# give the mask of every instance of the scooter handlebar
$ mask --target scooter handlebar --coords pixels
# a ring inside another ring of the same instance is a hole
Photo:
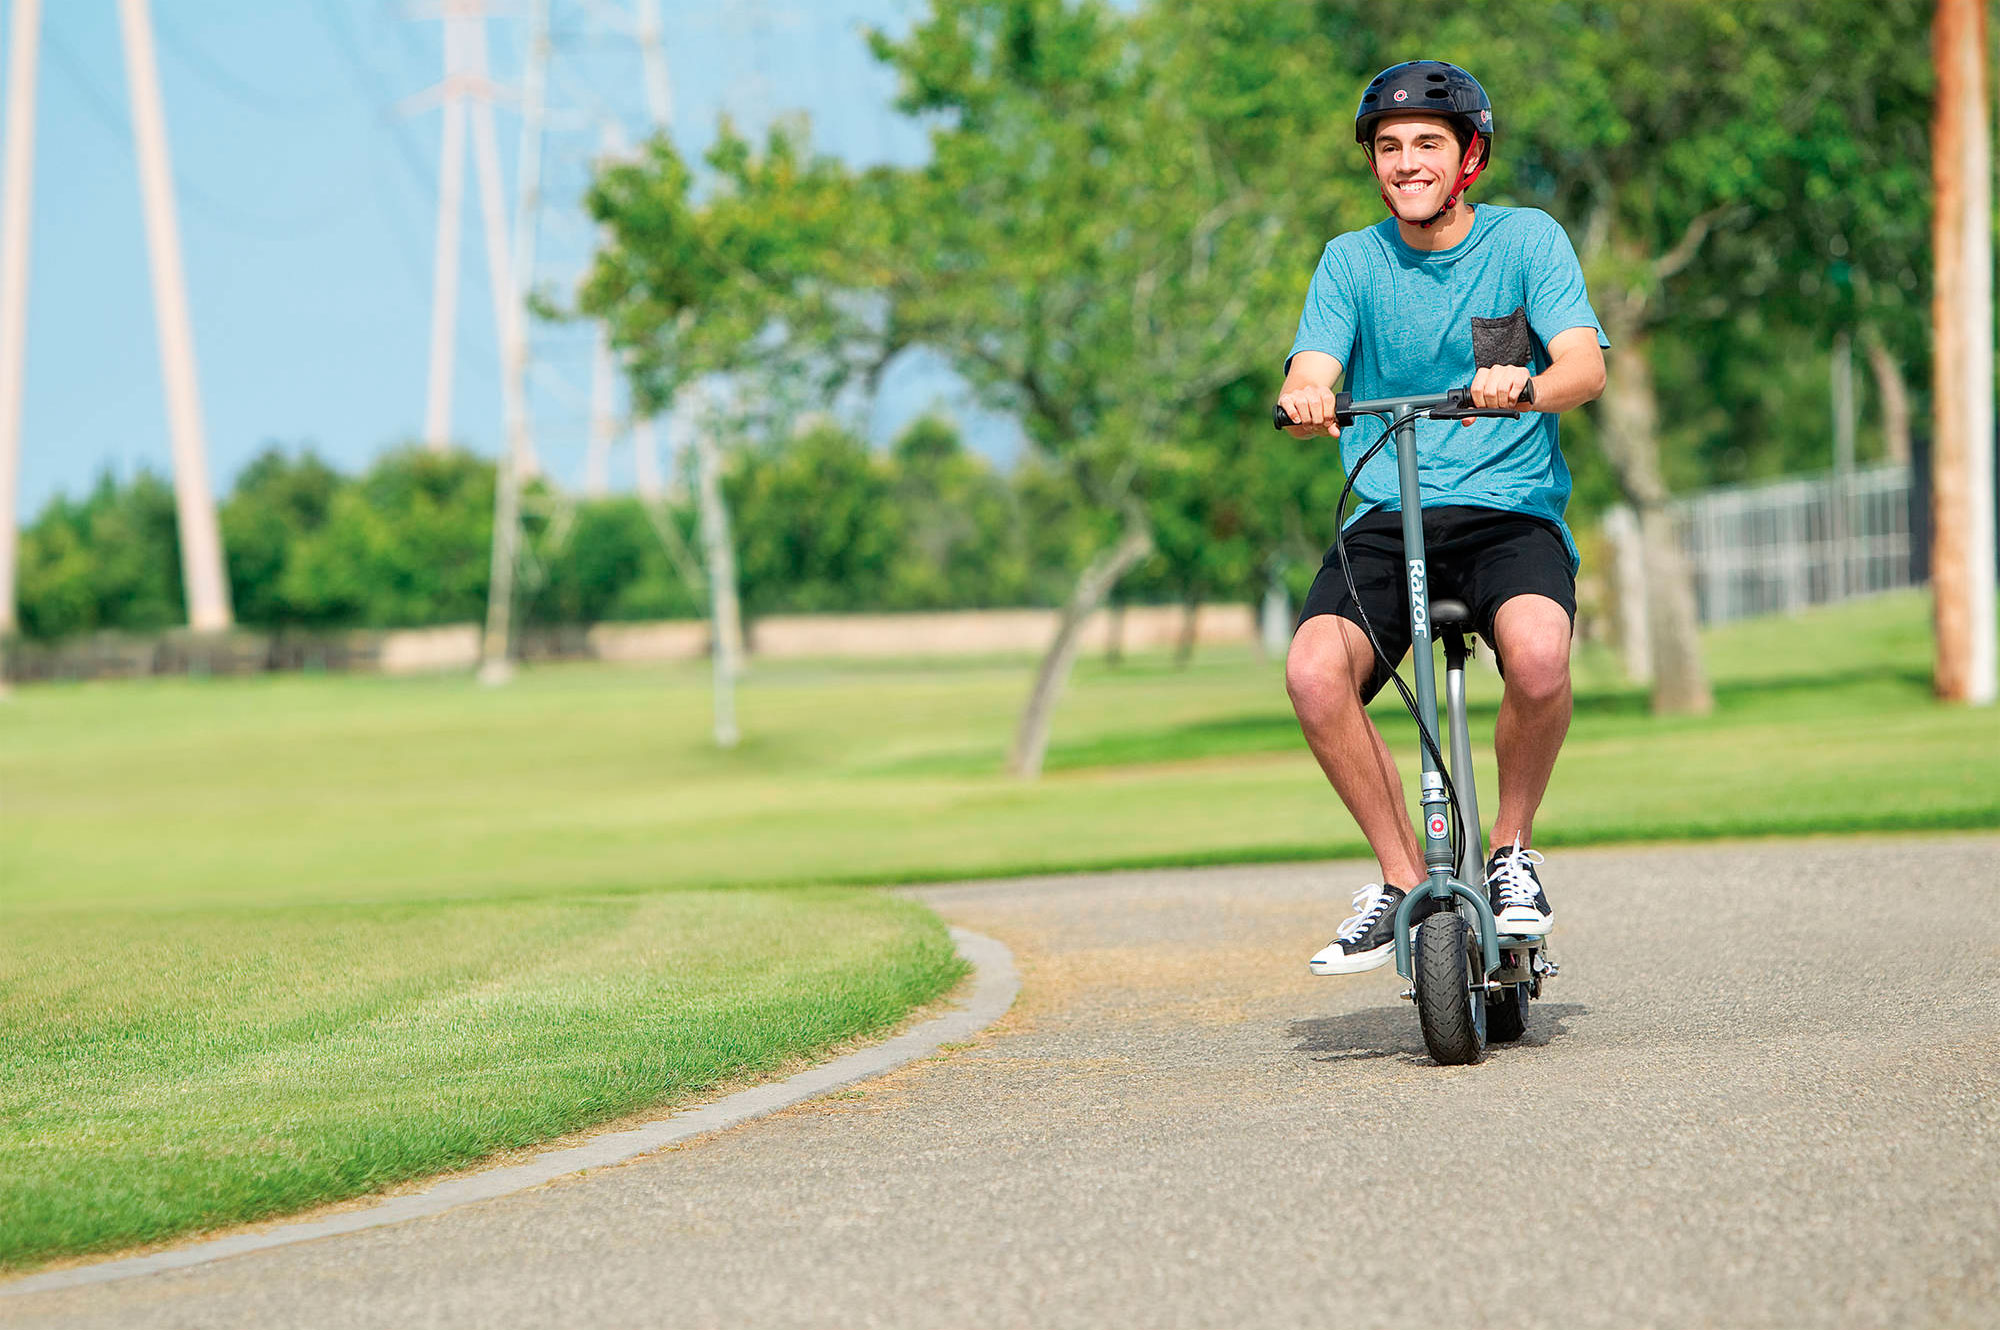
[[[1400,410],[1423,410],[1432,419],[1506,418],[1518,419],[1519,409],[1486,409],[1473,406],[1470,388],[1466,386],[1433,396],[1414,399],[1386,399],[1356,403],[1348,392],[1336,393],[1334,419],[1336,424],[1344,428],[1352,424],[1355,414]],[[1283,430],[1296,424],[1280,403],[1272,406],[1273,429]],[[1531,380],[1523,386],[1519,404],[1526,406],[1534,403],[1533,384]]]

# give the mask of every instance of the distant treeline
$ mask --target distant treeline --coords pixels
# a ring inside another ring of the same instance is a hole
[[[816,424],[779,444],[733,447],[725,477],[745,608],[749,613],[962,608],[1057,604],[1100,535],[1068,486],[1030,460],[1004,474],[964,446],[951,426],[926,418],[882,450],[833,423]],[[386,452],[361,476],[345,476],[309,451],[271,448],[245,467],[219,510],[236,620],[262,629],[418,626],[483,618],[489,577],[494,471],[491,461],[463,452],[406,447]],[[41,641],[101,630],[157,631],[186,623],[172,486],[143,470],[124,482],[107,475],[85,496],[53,499],[21,534],[19,611],[22,634]],[[634,496],[563,500],[545,487],[531,487],[526,505],[521,610],[530,622],[561,623],[700,617],[706,613],[691,500],[679,491],[649,508]],[[1198,587],[1158,556],[1123,588],[1133,602],[1242,597],[1262,588],[1245,552],[1236,586],[1215,561]]]

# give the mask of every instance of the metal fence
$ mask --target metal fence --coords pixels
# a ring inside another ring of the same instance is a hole
[[[1700,622],[1710,624],[1802,608],[1913,585],[1921,572],[1912,565],[1912,468],[1902,463],[1853,470],[1843,479],[1833,475],[1775,481],[1706,492],[1674,504],[1684,553],[1690,565]]]

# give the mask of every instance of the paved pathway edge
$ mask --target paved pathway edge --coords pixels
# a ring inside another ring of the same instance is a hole
[[[950,931],[958,951],[974,968],[972,989],[960,1005],[889,1040],[808,1069],[782,1081],[747,1089],[705,1106],[638,1127],[599,1135],[577,1145],[439,1183],[424,1191],[388,1198],[373,1206],[315,1219],[285,1223],[150,1254],[29,1276],[0,1286],[0,1297],[78,1287],[189,1267],[260,1250],[395,1224],[531,1189],[576,1172],[620,1164],[697,1136],[730,1128],[887,1072],[983,1030],[1011,1008],[1020,986],[1010,949],[993,939],[954,926]]]

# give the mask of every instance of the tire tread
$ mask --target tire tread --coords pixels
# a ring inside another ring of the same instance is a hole
[[[1473,1002],[1484,1002],[1483,995],[1476,998],[1466,983],[1470,927],[1455,911],[1445,910],[1426,918],[1418,928],[1415,987],[1420,1023],[1427,1050],[1435,1060],[1444,1065],[1470,1065],[1482,1059],[1486,1045],[1473,1010]]]

